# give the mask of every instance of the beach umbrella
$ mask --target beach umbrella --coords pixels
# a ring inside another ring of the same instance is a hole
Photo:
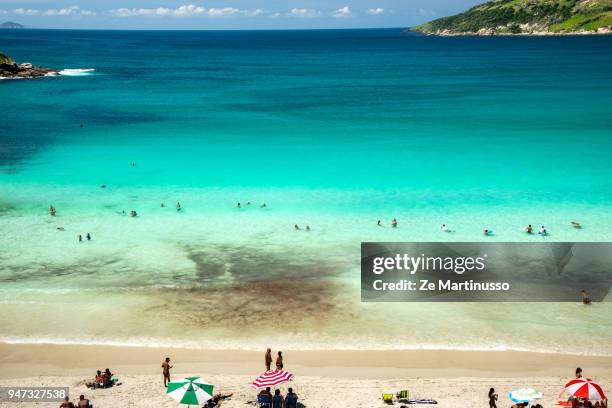
[[[543,393],[532,388],[520,388],[509,392],[509,396],[510,400],[516,403],[523,402],[529,402],[533,400],[543,398]]]
[[[591,379],[587,378],[580,378],[569,381],[565,386],[565,388],[571,396],[585,398],[589,400],[602,400],[606,398],[601,386],[596,383]]]
[[[268,387],[272,387],[292,380],[294,375],[289,372],[277,369],[273,370],[269,370],[265,372],[254,380],[250,385],[252,388],[259,389]]]
[[[212,398],[213,390],[213,386],[207,383],[198,377],[188,377],[175,380],[168,383],[166,394],[181,404],[201,406],[207,401]]]

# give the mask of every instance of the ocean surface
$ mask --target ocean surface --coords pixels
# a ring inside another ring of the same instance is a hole
[[[0,342],[96,343],[258,349],[268,346],[284,349],[507,349],[612,355],[612,302],[586,308],[577,303],[447,304],[360,304],[359,254],[361,241],[611,241],[612,227],[612,36],[540,37],[423,37],[393,29],[377,30],[265,31],[108,31],[0,30],[0,49],[18,61],[61,69],[65,75],[34,80],[0,80]],[[528,224],[547,226],[549,237],[527,236],[521,229]],[[444,222],[455,232],[445,235],[438,227]],[[79,243],[76,235],[88,233],[93,240]],[[582,230],[571,229],[570,221],[582,222]],[[484,227],[496,231],[492,237],[483,237]],[[46,211],[51,204],[58,210],[54,218]],[[399,228],[390,228],[391,218],[398,218]],[[136,219],[124,214],[137,210]]]

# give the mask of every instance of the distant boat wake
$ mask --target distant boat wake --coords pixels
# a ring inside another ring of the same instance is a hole
[[[66,76],[83,76],[90,75],[96,70],[92,68],[88,68],[90,69],[64,69],[58,72],[59,75]]]

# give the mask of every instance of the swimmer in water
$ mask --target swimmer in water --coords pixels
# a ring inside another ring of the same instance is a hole
[[[543,224],[539,230],[538,234],[544,236],[548,235],[547,234],[547,231],[545,227],[544,228]]]
[[[106,188],[106,185],[105,184],[101,184],[100,187],[101,188]]]
[[[582,228],[580,223],[573,221],[571,223],[574,228],[576,229],[580,229]]]
[[[492,230],[488,229],[484,229],[484,235],[486,236],[490,236],[492,232]]]
[[[78,241],[81,242],[83,241],[83,238],[81,234],[78,234]]]
[[[377,226],[382,227],[382,225],[381,220],[378,220],[377,222]]]
[[[264,202],[265,203],[262,203],[260,207],[262,208],[266,208],[267,206],[268,205]]]
[[[51,205],[48,210],[50,215],[54,216],[56,215],[56,211],[55,207]]]
[[[62,231],[66,230],[63,228],[65,227],[58,227],[55,229]]]
[[[249,201],[247,201],[246,205],[251,205],[251,202]]]
[[[132,167],[135,167],[136,165],[136,164],[134,161],[131,163]]]
[[[182,208],[180,202],[177,202],[176,205],[176,209],[177,211],[181,211]]]
[[[86,235],[86,239],[89,241],[91,241],[91,237],[90,233],[87,233]]]
[[[528,234],[532,234],[533,232],[533,228],[531,224],[528,225],[528,226],[524,228],[524,231]]]
[[[162,203],[164,202],[160,203],[160,207],[163,208],[165,208],[166,207],[164,203]]]
[[[237,204],[237,208],[241,208],[241,204],[239,201]]]
[[[300,227],[296,224],[294,224],[294,229],[296,230],[300,230]]]
[[[396,228],[398,224],[398,222],[396,218],[394,218],[391,223],[391,226],[394,228]]]
[[[450,232],[450,229],[447,228],[446,224],[442,224],[440,228],[442,232]]]
[[[306,231],[310,231],[311,230],[308,224],[306,227]]]

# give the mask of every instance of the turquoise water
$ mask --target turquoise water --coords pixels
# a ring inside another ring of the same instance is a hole
[[[522,226],[545,224],[552,235],[545,239],[561,241],[609,241],[612,235],[612,37],[551,37],[447,38],[425,37],[389,30],[214,32],[161,32],[0,30],[0,49],[18,60],[61,69],[95,69],[81,74],[28,81],[0,80],[0,281],[0,340],[18,342],[67,342],[261,348],[269,343],[288,348],[419,348],[517,349],[612,354],[610,303],[585,310],[576,304],[363,305],[359,303],[359,245],[361,241],[480,240],[483,227],[495,229],[497,241],[526,241]],[[93,241],[79,244],[75,236],[91,232]],[[439,224],[447,223],[455,232],[441,236]],[[295,224],[311,226],[311,232],[293,230]],[[585,225],[581,231],[569,227],[574,219]],[[387,228],[394,216],[400,221],[399,229]],[[261,328],[271,324],[278,328],[273,336]],[[49,204],[58,209],[56,218],[46,214]],[[180,214],[173,208],[177,200],[184,206]],[[136,209],[138,219],[121,214]],[[15,322],[14,316],[27,314],[31,318]],[[379,218],[387,227],[375,227]]]

